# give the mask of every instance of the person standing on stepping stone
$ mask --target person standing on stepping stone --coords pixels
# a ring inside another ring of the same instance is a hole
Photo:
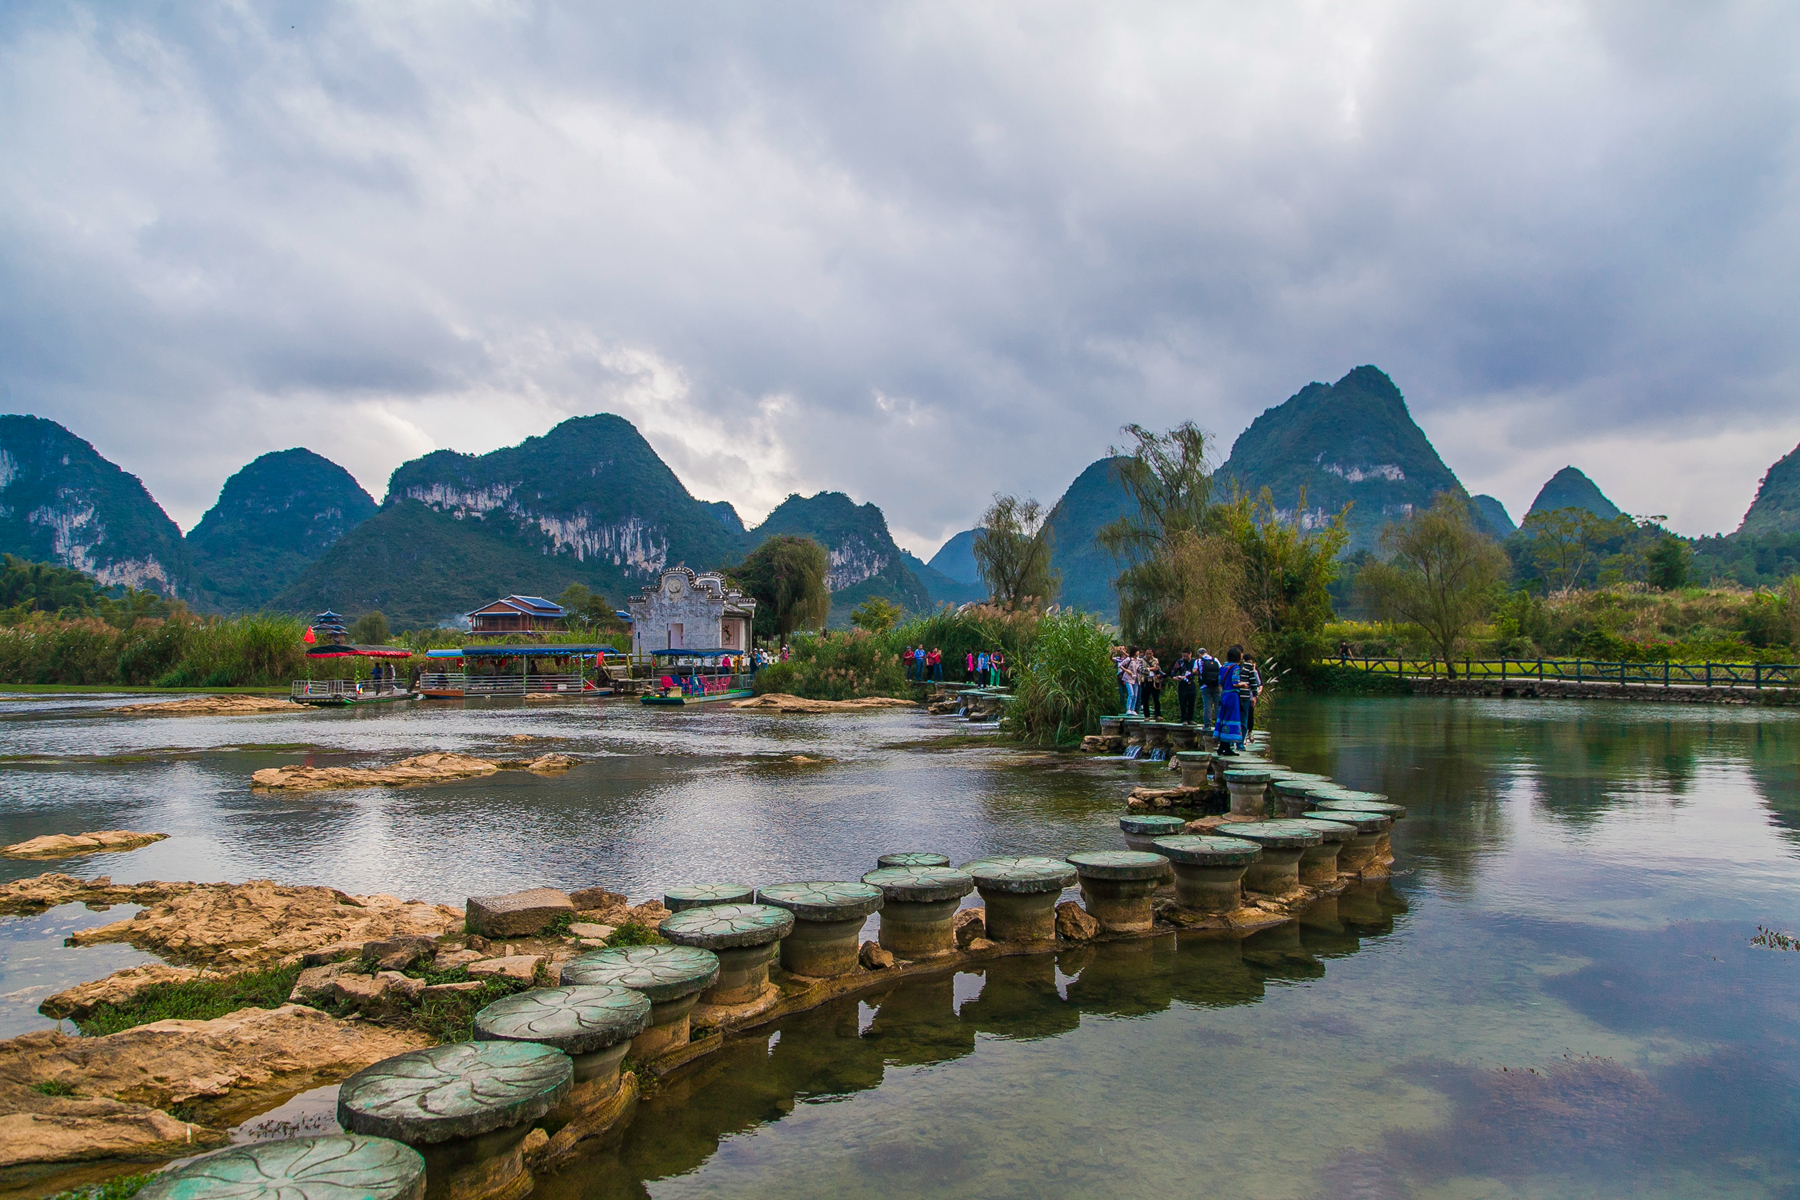
[[[1182,724],[1192,724],[1194,720],[1196,696],[1193,659],[1186,651],[1182,651],[1173,668],[1172,676],[1176,684],[1179,713],[1179,719]]]

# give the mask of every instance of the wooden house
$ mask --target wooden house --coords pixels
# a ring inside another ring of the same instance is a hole
[[[566,612],[561,606],[541,597],[514,594],[494,601],[468,614],[471,636],[497,636],[522,633],[564,631]]]

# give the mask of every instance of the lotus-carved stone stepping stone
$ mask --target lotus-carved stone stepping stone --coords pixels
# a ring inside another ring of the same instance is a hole
[[[694,908],[721,905],[749,904],[753,902],[754,888],[744,885],[729,883],[703,883],[685,885],[671,889],[664,895],[663,904],[672,914]]]
[[[950,859],[944,855],[925,852],[901,852],[881,855],[878,859],[878,868],[903,867],[949,867]]]
[[[619,1087],[620,1063],[635,1038],[649,1023],[652,1003],[640,993],[625,987],[606,985],[538,988],[500,998],[477,1013],[473,1022],[477,1041],[530,1042],[551,1046],[572,1057],[575,1088],[570,1103],[581,1109],[613,1095]]]
[[[1391,859],[1389,833],[1393,824],[1393,818],[1384,813],[1358,810],[1315,808],[1306,815],[1308,820],[1346,824],[1356,829],[1356,837],[1339,851],[1339,870],[1367,873],[1384,867]]]
[[[1153,928],[1152,898],[1163,883],[1173,878],[1172,866],[1167,858],[1154,852],[1106,850],[1081,852],[1068,855],[1068,861],[1076,868],[1086,911],[1099,922],[1102,929],[1112,933],[1137,933]]]
[[[794,931],[795,915],[776,906],[756,904],[707,906],[674,914],[660,922],[659,931],[671,943],[711,950],[720,958],[720,978],[700,995],[700,1003],[718,1006],[737,1006],[759,1000],[768,986],[768,964],[777,952],[780,940]]]
[[[1245,766],[1240,763],[1224,771],[1223,778],[1230,795],[1230,812],[1236,816],[1260,816],[1264,813],[1266,791],[1270,778],[1270,769],[1260,766]]]
[[[1205,835],[1183,834],[1155,839],[1156,852],[1170,860],[1175,876],[1175,900],[1180,908],[1201,912],[1228,912],[1240,907],[1242,891],[1241,881],[1248,867],[1262,857],[1262,848],[1254,843],[1228,837]]]
[[[689,1041],[689,1016],[702,991],[716,983],[720,972],[720,958],[712,951],[690,946],[655,945],[611,948],[582,954],[564,965],[559,976],[562,984],[580,986],[610,985],[629,988],[644,995],[650,1003],[650,1025],[632,1041],[632,1055],[642,1063]]]
[[[1186,821],[1182,817],[1159,815],[1127,815],[1118,820],[1129,849],[1142,852],[1155,852],[1153,844],[1156,838],[1186,833]]]
[[[1340,791],[1318,790],[1313,795],[1316,807],[1335,810],[1377,812],[1391,817],[1397,821],[1405,818],[1407,810],[1404,806],[1389,801],[1365,798],[1366,794],[1348,793]]]
[[[1319,886],[1335,884],[1339,873],[1341,851],[1352,843],[1355,837],[1355,830],[1349,826],[1338,822],[1319,821],[1311,823],[1323,839],[1320,845],[1304,849],[1298,867],[1300,881],[1305,884]]]
[[[1063,860],[1042,856],[994,856],[964,864],[961,869],[972,876],[986,906],[986,930],[991,940],[1016,942],[1049,940],[1055,937],[1055,908],[1062,891],[1078,881],[1074,866]]]
[[[235,1146],[200,1158],[157,1175],[137,1193],[156,1200],[420,1200],[426,1194],[426,1162],[419,1152],[395,1140],[350,1134],[339,1134]]]
[[[337,1109],[339,1124],[351,1132],[403,1141],[423,1153],[427,1169],[427,1197],[431,1200],[474,1200],[480,1196],[515,1200],[530,1190],[532,1183],[520,1150],[532,1123],[558,1107],[573,1090],[573,1060],[553,1047],[527,1042],[471,1042],[436,1046],[399,1055],[358,1071],[341,1085]]]
[[[955,952],[954,919],[961,899],[975,888],[975,880],[967,873],[944,865],[887,866],[863,876],[862,883],[878,888],[884,896],[878,939],[880,945],[900,959],[921,960]]]
[[[1284,816],[1290,818],[1299,817],[1314,807],[1314,796],[1332,787],[1329,783],[1314,778],[1277,773],[1271,780],[1269,788]]]
[[[882,908],[884,899],[880,888],[861,882],[839,881],[815,881],[776,884],[757,889],[758,902],[788,910],[795,918],[794,930],[781,943],[781,966],[792,974],[816,978],[833,978],[857,971],[861,927],[868,916]]]
[[[1245,889],[1272,895],[1281,895],[1299,886],[1299,861],[1305,851],[1322,843],[1323,835],[1307,821],[1281,819],[1254,823],[1229,823],[1217,827],[1216,834],[1254,842],[1263,848],[1263,856],[1247,868],[1243,883]]]

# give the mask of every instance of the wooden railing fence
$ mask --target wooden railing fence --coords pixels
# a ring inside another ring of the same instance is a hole
[[[1800,686],[1800,664],[1707,662],[1699,663],[1630,663],[1575,659],[1465,659],[1454,662],[1455,677],[1523,681],[1558,680],[1579,683],[1661,686],[1700,686],[1710,688],[1789,688]],[[1373,673],[1401,676],[1449,677],[1446,662],[1436,659],[1341,657],[1331,661]]]

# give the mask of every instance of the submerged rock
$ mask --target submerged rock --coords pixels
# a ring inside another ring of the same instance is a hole
[[[730,703],[731,708],[758,712],[799,713],[824,713],[900,707],[917,708],[917,704],[914,700],[885,697],[871,697],[836,701],[808,699],[781,693],[768,694]]]
[[[288,1005],[273,1009],[246,1009],[209,1021],[165,1020],[101,1037],[76,1037],[43,1030],[0,1042],[0,1126],[0,1168],[85,1160],[189,1154],[227,1140],[221,1125],[249,1115],[298,1092],[340,1079],[374,1062],[429,1044],[422,1034],[341,1021],[310,1008]],[[160,1111],[178,1103],[198,1112],[203,1123],[188,1124]],[[47,1096],[37,1088],[48,1081],[73,1094]]]
[[[138,848],[168,838],[167,834],[112,830],[69,835],[46,835],[0,848],[0,856],[15,858],[46,858],[67,857],[103,851],[119,852]]]
[[[498,761],[450,753],[429,753],[408,758],[388,766],[371,768],[290,766],[258,770],[252,776],[252,786],[259,789],[296,791],[344,787],[407,786],[486,776],[504,769],[519,769],[546,774],[566,771],[579,761],[569,755],[552,753],[530,760]]]
[[[252,715],[279,712],[291,713],[303,708],[285,697],[246,695],[216,695],[185,698],[178,700],[121,706],[107,711],[113,714],[163,716],[234,715]]]

